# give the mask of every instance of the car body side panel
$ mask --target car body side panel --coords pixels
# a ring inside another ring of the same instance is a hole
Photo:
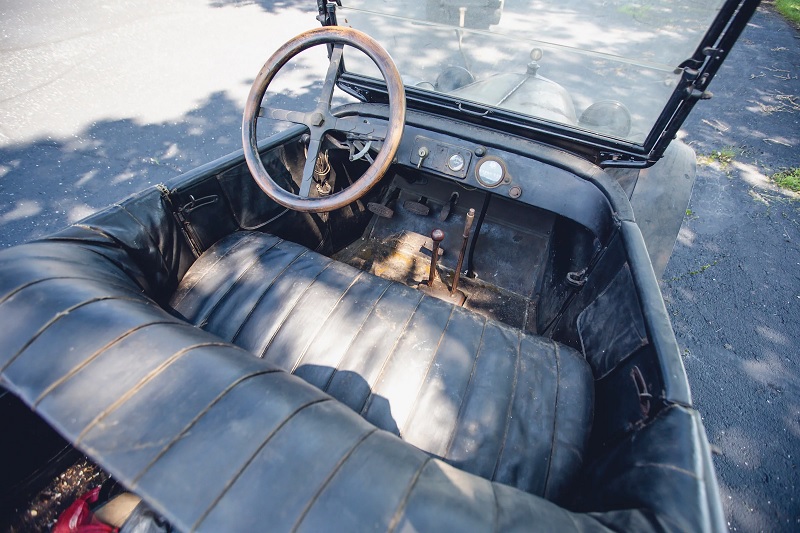
[[[646,243],[656,277],[661,278],[669,260],[688,206],[696,176],[696,157],[694,151],[684,143],[673,141],[666,150],[663,158],[651,167],[640,171],[631,199],[635,217]]]

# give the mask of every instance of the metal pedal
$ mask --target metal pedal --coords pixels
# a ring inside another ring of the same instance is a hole
[[[449,201],[444,205],[439,215],[439,220],[443,222],[447,220],[452,210],[455,206],[458,200],[459,196],[458,192],[453,192],[450,197]]]
[[[423,203],[411,200],[407,200],[403,203],[403,207],[410,212],[422,216],[427,216],[430,212],[430,208]]]
[[[371,202],[367,204],[368,210],[376,215],[385,218],[392,218],[394,215],[394,211],[390,208],[380,203]]]

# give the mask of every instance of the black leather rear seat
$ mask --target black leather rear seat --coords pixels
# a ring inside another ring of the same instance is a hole
[[[592,421],[593,381],[590,368],[578,352],[548,339],[528,335],[402,285],[389,282],[270,235],[254,232],[239,232],[223,239],[201,256],[183,278],[169,305],[190,322],[299,376],[349,406],[374,425],[394,433],[424,451],[466,471],[557,501],[580,468]]]

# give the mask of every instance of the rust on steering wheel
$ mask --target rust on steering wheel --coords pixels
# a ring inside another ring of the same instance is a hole
[[[346,206],[366,194],[384,175],[391,164],[401,140],[406,110],[405,92],[400,75],[390,56],[374,39],[352,28],[329,26],[307,31],[288,41],[269,58],[255,78],[245,105],[242,128],[243,148],[248,167],[259,187],[271,198],[284,207],[305,212],[326,212]],[[330,108],[334,87],[341,69],[342,53],[345,44],[360,50],[374,62],[381,72],[386,83],[389,99],[389,118],[387,127],[371,124],[356,116],[339,118],[333,115]],[[309,197],[315,166],[324,136],[328,131],[340,131],[383,138],[383,145],[369,167],[361,177],[343,190],[326,197]],[[261,103],[268,87],[279,70],[290,60],[304,50],[323,44],[332,45],[329,65],[317,107],[309,113],[262,107]],[[310,133],[307,158],[298,195],[284,190],[270,176],[259,157],[256,134],[259,115],[305,125]]]

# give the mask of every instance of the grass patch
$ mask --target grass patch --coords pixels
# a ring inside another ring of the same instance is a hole
[[[687,273],[688,275],[693,276],[700,274],[704,272],[713,266],[715,266],[718,262],[718,260],[715,260],[714,262],[700,266],[698,269],[691,271]]]
[[[698,161],[703,164],[709,165],[716,162],[720,168],[727,168],[734,160],[737,154],[737,150],[733,147],[726,147],[719,150],[716,150],[707,155],[702,155],[698,156]]]
[[[673,282],[681,280],[687,277],[699,275],[718,264],[720,260],[718,259],[710,263],[705,264],[700,266],[696,269],[674,277],[664,281],[668,282]]]
[[[800,192],[800,167],[795,168],[779,172],[773,175],[772,178],[775,183],[781,187],[796,192]]]
[[[795,24],[800,26],[800,0],[776,0],[775,6],[779,13],[787,19]]]

